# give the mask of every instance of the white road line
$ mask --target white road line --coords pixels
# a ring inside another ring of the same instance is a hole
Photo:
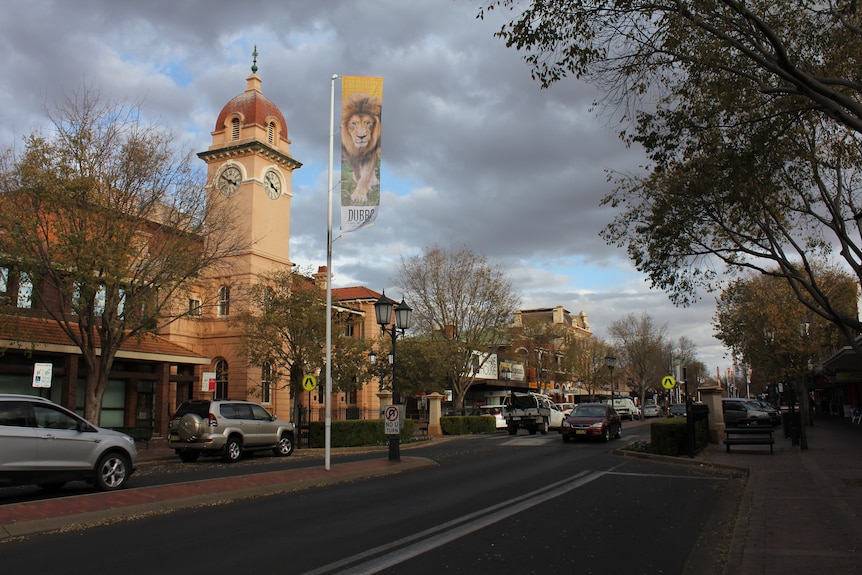
[[[587,484],[608,473],[607,471],[584,471],[574,477],[554,483],[537,490],[497,504],[409,536],[366,551],[353,557],[322,566],[302,575],[319,575],[348,573],[352,575],[370,575],[413,558],[421,554],[500,521]],[[372,558],[364,562],[356,563],[367,558]]]

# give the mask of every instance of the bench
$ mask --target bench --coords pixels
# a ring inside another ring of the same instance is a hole
[[[420,435],[424,437],[428,435],[428,422],[426,421],[421,421],[417,422],[418,426],[415,428],[418,432]]]
[[[729,454],[731,445],[770,445],[770,453],[774,453],[773,448],[774,443],[773,432],[772,428],[759,428],[744,427],[740,428],[725,428],[726,439],[723,441]]]
[[[117,427],[113,430],[129,435],[137,442],[143,442],[148,450],[149,442],[153,436],[153,427]]]

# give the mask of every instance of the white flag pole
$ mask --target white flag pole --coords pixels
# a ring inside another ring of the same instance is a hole
[[[326,359],[325,374],[326,382],[325,405],[325,470],[330,470],[331,440],[331,406],[332,384],[331,374],[332,368],[331,354],[332,334],[332,210],[333,174],[334,120],[335,96],[335,86],[337,75],[333,74],[331,78],[330,140],[329,145],[328,203],[327,210],[327,242],[326,305]]]

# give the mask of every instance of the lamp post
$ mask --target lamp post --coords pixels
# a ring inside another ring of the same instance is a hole
[[[398,304],[393,300],[386,297],[384,292],[374,305],[376,320],[383,334],[391,335],[391,380],[392,402],[393,407],[398,405],[396,390],[396,343],[399,330],[402,335],[410,326],[412,318],[412,309],[403,301]],[[399,434],[389,435],[389,461],[400,461],[400,438]],[[395,315],[395,324],[388,328],[392,318],[393,307]],[[399,410],[399,432],[400,430],[400,418],[402,414]]]
[[[614,396],[614,383],[613,374],[616,363],[616,357],[611,355],[605,356],[606,365],[608,368],[610,373],[611,387],[611,400],[610,404],[613,409],[614,406],[613,402]]]

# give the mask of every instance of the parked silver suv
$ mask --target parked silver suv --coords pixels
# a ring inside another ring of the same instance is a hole
[[[134,441],[130,436],[113,430],[97,427],[65,408],[41,397],[12,394],[0,394],[0,486],[36,484],[45,489],[57,490],[70,481],[83,480],[95,485],[100,490],[115,490],[124,487],[137,467],[137,453]]]
[[[288,456],[294,451],[295,437],[295,425],[278,419],[257,403],[245,400],[226,400],[190,400],[181,404],[174,415],[170,425],[169,444],[183,462],[194,462],[201,455],[220,455],[225,462],[234,462],[240,459],[244,451],[269,450],[280,456]]]

